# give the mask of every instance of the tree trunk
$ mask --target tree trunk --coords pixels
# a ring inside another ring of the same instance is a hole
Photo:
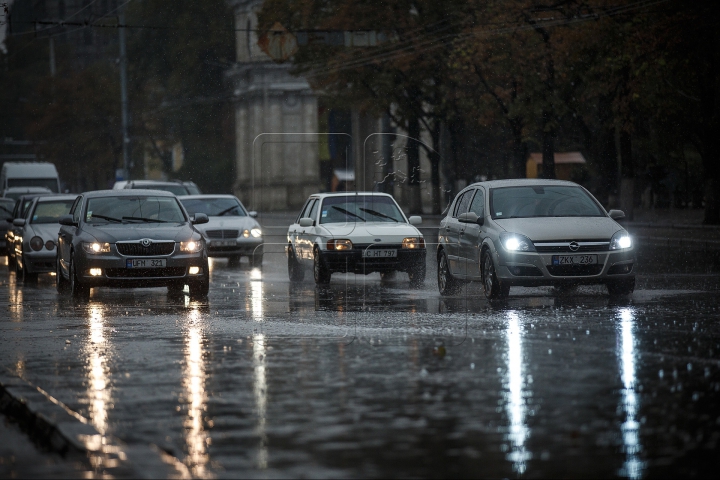
[[[512,175],[516,178],[526,178],[527,174],[526,168],[527,156],[527,148],[522,136],[522,127],[518,121],[510,121],[513,139],[513,158],[512,160],[513,164]]]
[[[555,134],[554,130],[548,130],[544,129],[543,133],[542,156],[542,178],[549,179],[556,179],[554,157],[554,146]],[[549,113],[545,113],[543,117],[549,117]]]
[[[432,214],[441,214],[440,183],[440,162],[441,160],[439,152],[440,148],[440,136],[441,122],[436,118],[433,123],[433,129],[431,133],[433,151],[430,152],[431,172],[431,199],[432,203],[431,210]]]
[[[415,214],[422,213],[422,209],[420,183],[421,178],[419,151],[420,145],[419,141],[420,133],[420,120],[416,117],[408,120],[408,136],[410,137],[407,142],[408,177],[409,199],[409,209],[411,214]]]

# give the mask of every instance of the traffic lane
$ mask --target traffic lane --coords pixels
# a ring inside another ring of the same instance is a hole
[[[716,427],[718,393],[716,308],[712,292],[678,290],[677,278],[649,278],[650,288],[637,291],[631,302],[612,302],[601,289],[581,290],[577,296],[561,297],[542,291],[517,289],[504,304],[488,305],[470,285],[467,294],[444,300],[436,294],[431,280],[422,290],[411,290],[402,278],[384,285],[375,277],[335,276],[329,289],[315,289],[311,283],[290,287],[282,261],[269,256],[264,271],[230,269],[222,262],[213,262],[213,284],[207,305],[167,296],[162,289],[123,291],[99,289],[85,305],[58,298],[47,278],[36,286],[14,287],[14,278],[5,276],[10,316],[2,325],[1,364],[24,375],[87,416],[98,429],[131,442],[158,443],[186,460],[198,477],[210,473],[222,475],[447,475],[587,475],[588,464],[601,476],[638,471],[651,473],[665,461],[682,474],[702,467]],[[713,278],[700,277],[692,281],[707,285]]]

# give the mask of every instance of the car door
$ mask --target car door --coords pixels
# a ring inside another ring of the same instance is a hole
[[[479,266],[479,247],[482,243],[483,238],[483,227],[475,223],[466,223],[464,231],[460,238],[460,256],[465,264],[465,273],[468,279],[477,279],[481,278]],[[481,219],[485,217],[485,196],[482,188],[477,188],[471,201],[468,211],[474,213]]]
[[[69,263],[71,247],[73,239],[77,231],[81,218],[83,197],[79,196],[73,204],[70,210],[70,215],[72,215],[75,226],[71,226],[61,225],[58,234],[57,250],[62,270],[67,273],[67,267]]]
[[[315,230],[315,226],[307,227],[298,226],[298,243],[300,248],[301,262],[308,263],[313,259],[312,244],[312,239],[314,236]],[[310,218],[316,221],[318,207],[320,202],[319,199],[314,198],[304,214],[304,218]]]
[[[458,221],[458,215],[467,212],[473,191],[474,190],[470,189],[460,193],[456,202],[451,216],[448,220],[445,226],[445,234],[447,243],[449,267],[453,275],[461,277],[465,276],[465,263],[460,261],[460,239],[466,226]]]

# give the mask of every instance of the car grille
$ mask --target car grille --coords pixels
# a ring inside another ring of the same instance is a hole
[[[229,230],[205,230],[205,234],[208,238],[215,239],[233,239],[238,238],[239,230]]]
[[[570,244],[572,241],[565,240],[561,241],[556,241],[538,242],[534,243],[535,248],[538,253],[570,253],[597,252],[608,251],[610,242],[606,240],[593,240],[577,241],[578,246],[578,250],[570,250]]]
[[[186,271],[186,267],[170,267],[166,268],[137,269],[125,268],[112,268],[106,269],[106,276],[112,278],[155,278],[178,277],[184,276]]]
[[[117,243],[116,246],[118,251],[121,255],[132,256],[145,256],[168,255],[174,252],[175,246],[175,242],[165,242],[153,243],[146,247],[139,243]]]
[[[550,274],[554,276],[591,276],[600,274],[604,265],[598,264],[596,265],[548,265],[547,269]]]

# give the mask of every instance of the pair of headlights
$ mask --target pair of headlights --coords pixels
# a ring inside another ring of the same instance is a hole
[[[245,239],[251,236],[255,238],[259,238],[262,234],[261,230],[256,227],[249,230],[243,230],[242,235]]]
[[[536,250],[532,241],[527,237],[523,235],[511,233],[500,233],[500,239],[501,243],[506,250],[512,252],[535,252]],[[627,249],[632,247],[632,239],[626,231],[619,231],[612,236],[608,250],[618,250]]]
[[[347,251],[352,249],[353,247],[352,241],[348,239],[336,239],[327,241],[327,249],[337,251]],[[403,239],[402,244],[402,249],[416,249],[425,248],[425,243],[423,237],[408,237]]]
[[[30,239],[29,244],[32,250],[37,251],[41,251],[44,246],[47,250],[51,250],[55,248],[55,243],[51,240],[46,241],[48,242],[43,242],[43,238],[36,236]]]
[[[86,253],[91,254],[110,253],[110,243],[92,242],[83,242],[82,247]],[[188,253],[193,253],[201,251],[203,247],[202,241],[188,241],[186,242],[180,242],[180,251]]]

